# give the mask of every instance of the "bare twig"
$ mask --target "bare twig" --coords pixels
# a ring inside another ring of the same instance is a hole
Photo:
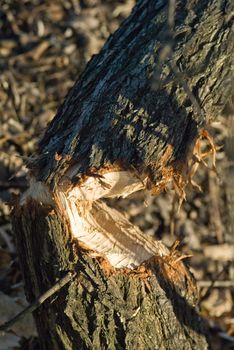
[[[213,288],[219,285],[220,288],[222,286],[218,284],[225,282],[216,280],[228,269],[232,262],[228,262],[220,272],[215,276],[214,277],[211,281],[202,281],[204,282],[205,282],[204,284],[208,282],[210,283],[208,284],[210,285],[206,286],[208,288],[204,294],[204,295],[200,297],[200,302],[204,300],[209,294],[212,289]],[[204,286],[200,285],[203,283],[202,282],[201,280],[198,284],[201,287],[206,287]],[[229,283],[232,281],[228,281]]]
[[[201,280],[196,282],[200,288],[211,288],[209,287],[216,288],[233,288],[234,286],[234,281],[230,280],[216,281],[211,281]]]
[[[76,274],[75,272],[70,272],[70,271],[62,278],[48,290],[44,293],[31,304],[13,318],[2,325],[0,327],[0,335],[4,335],[4,332],[8,331],[15,323],[22,319],[25,315],[34,311],[41,305],[50,297],[60,290],[60,289],[73,279]]]

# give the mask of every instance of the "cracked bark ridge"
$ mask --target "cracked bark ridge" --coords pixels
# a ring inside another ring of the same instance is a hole
[[[215,118],[222,112],[233,86],[234,43],[233,36],[233,0],[176,1],[176,5],[173,54],[165,61],[157,75],[161,79],[152,85],[159,63],[160,53],[168,42],[167,19],[167,0],[156,1],[143,0],[138,2],[131,15],[109,39],[99,54],[92,58],[84,72],[69,93],[54,119],[50,124],[39,145],[36,157],[29,165],[38,180],[48,183],[54,189],[62,179],[69,188],[70,183],[80,183],[85,176],[95,175],[110,169],[137,169],[138,174],[146,173],[152,186],[167,182],[172,177],[174,172],[182,172],[193,143],[197,135],[199,127],[204,124],[204,117],[195,113],[188,97],[180,83],[180,79],[185,79],[192,92],[197,99],[206,117]],[[170,68],[172,61],[180,72],[179,81]],[[74,175],[65,182],[64,178],[72,166]]]

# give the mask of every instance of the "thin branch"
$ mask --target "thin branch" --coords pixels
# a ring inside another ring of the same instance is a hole
[[[46,301],[46,300],[57,292],[73,279],[76,274],[75,272],[68,272],[67,274],[56,283],[48,290],[44,293],[31,304],[10,320],[6,322],[2,325],[0,325],[0,335],[4,335],[4,332],[8,331],[15,323],[22,319],[25,315],[34,311]]]
[[[224,283],[224,281],[222,281],[216,280],[226,271],[227,271],[230,266],[232,262],[228,262],[220,272],[210,281],[200,281],[200,283],[198,280],[198,285],[201,287],[206,287],[208,288],[206,292],[200,298],[200,302],[202,302],[209,294],[212,289],[212,288],[217,287],[224,287]],[[209,282],[209,285],[204,286],[208,282]],[[221,281],[223,283],[223,285],[221,285]],[[231,282],[229,281],[228,281],[229,283]],[[230,286],[231,285],[227,286],[230,287]],[[202,283],[202,282],[203,282],[203,286]]]
[[[230,280],[216,281],[211,281],[201,280],[196,282],[200,288],[211,288],[209,287],[216,288],[233,288],[234,286],[234,281]],[[202,299],[204,299],[203,297]]]

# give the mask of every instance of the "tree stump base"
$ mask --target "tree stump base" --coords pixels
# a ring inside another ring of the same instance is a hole
[[[43,349],[145,349],[176,349],[179,345],[180,349],[207,349],[204,322],[200,317],[196,308],[197,300],[197,289],[192,276],[184,264],[183,259],[173,247],[170,252],[159,241],[154,250],[155,254],[135,268],[117,268],[112,266],[106,257],[89,248],[72,235],[70,223],[56,201],[53,206],[27,195],[15,207],[13,215],[13,224],[16,234],[19,257],[24,275],[27,297],[30,303],[52,286],[69,271],[75,271],[76,275],[68,286],[63,287],[56,296],[49,299],[34,313],[41,343]],[[138,252],[142,249],[140,245]]]

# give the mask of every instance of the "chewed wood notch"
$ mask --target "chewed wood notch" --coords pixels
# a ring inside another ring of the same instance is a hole
[[[194,174],[192,158],[197,152],[201,136],[198,136],[197,142],[189,154],[188,161],[181,166],[164,168],[165,175],[160,182],[149,187],[149,178],[147,174],[143,172],[139,172],[135,169],[126,170],[119,167],[100,170],[100,172],[92,172],[81,181],[76,184],[72,184],[72,180],[77,171],[75,163],[61,179],[57,187],[56,191],[52,193],[44,183],[38,182],[32,178],[30,188],[21,198],[21,205],[25,204],[28,198],[32,198],[44,204],[59,207],[59,209],[69,224],[72,236],[88,248],[93,256],[101,256],[108,260],[111,265],[116,268],[129,268],[133,269],[137,267],[154,256],[166,257],[170,254],[168,249],[160,242],[146,235],[137,227],[128,221],[126,217],[115,209],[111,208],[102,201],[103,198],[126,197],[135,192],[141,190],[150,190],[152,194],[156,194],[164,189],[167,184],[171,182],[180,201],[185,199],[185,188],[188,183],[192,183],[192,178]],[[171,153],[171,147],[161,160],[164,164]],[[209,141],[210,147],[213,145],[208,137],[206,132],[205,137]]]
[[[146,183],[146,178],[140,178],[127,171],[118,171],[104,174],[101,180],[97,177],[90,177],[80,186],[75,186],[69,191],[63,191],[59,187],[53,197],[49,190],[43,183],[32,180],[30,188],[23,196],[21,200],[21,205],[25,205],[27,198],[31,198],[45,204],[59,207],[64,216],[69,223],[71,232],[73,237],[90,249],[90,253],[94,256],[102,256],[106,258],[114,268],[136,268],[143,262],[149,259],[153,256],[165,256],[170,253],[163,244],[146,235],[137,227],[128,221],[127,218],[116,210],[107,206],[101,199],[105,197],[124,197],[136,191],[143,189]]]

